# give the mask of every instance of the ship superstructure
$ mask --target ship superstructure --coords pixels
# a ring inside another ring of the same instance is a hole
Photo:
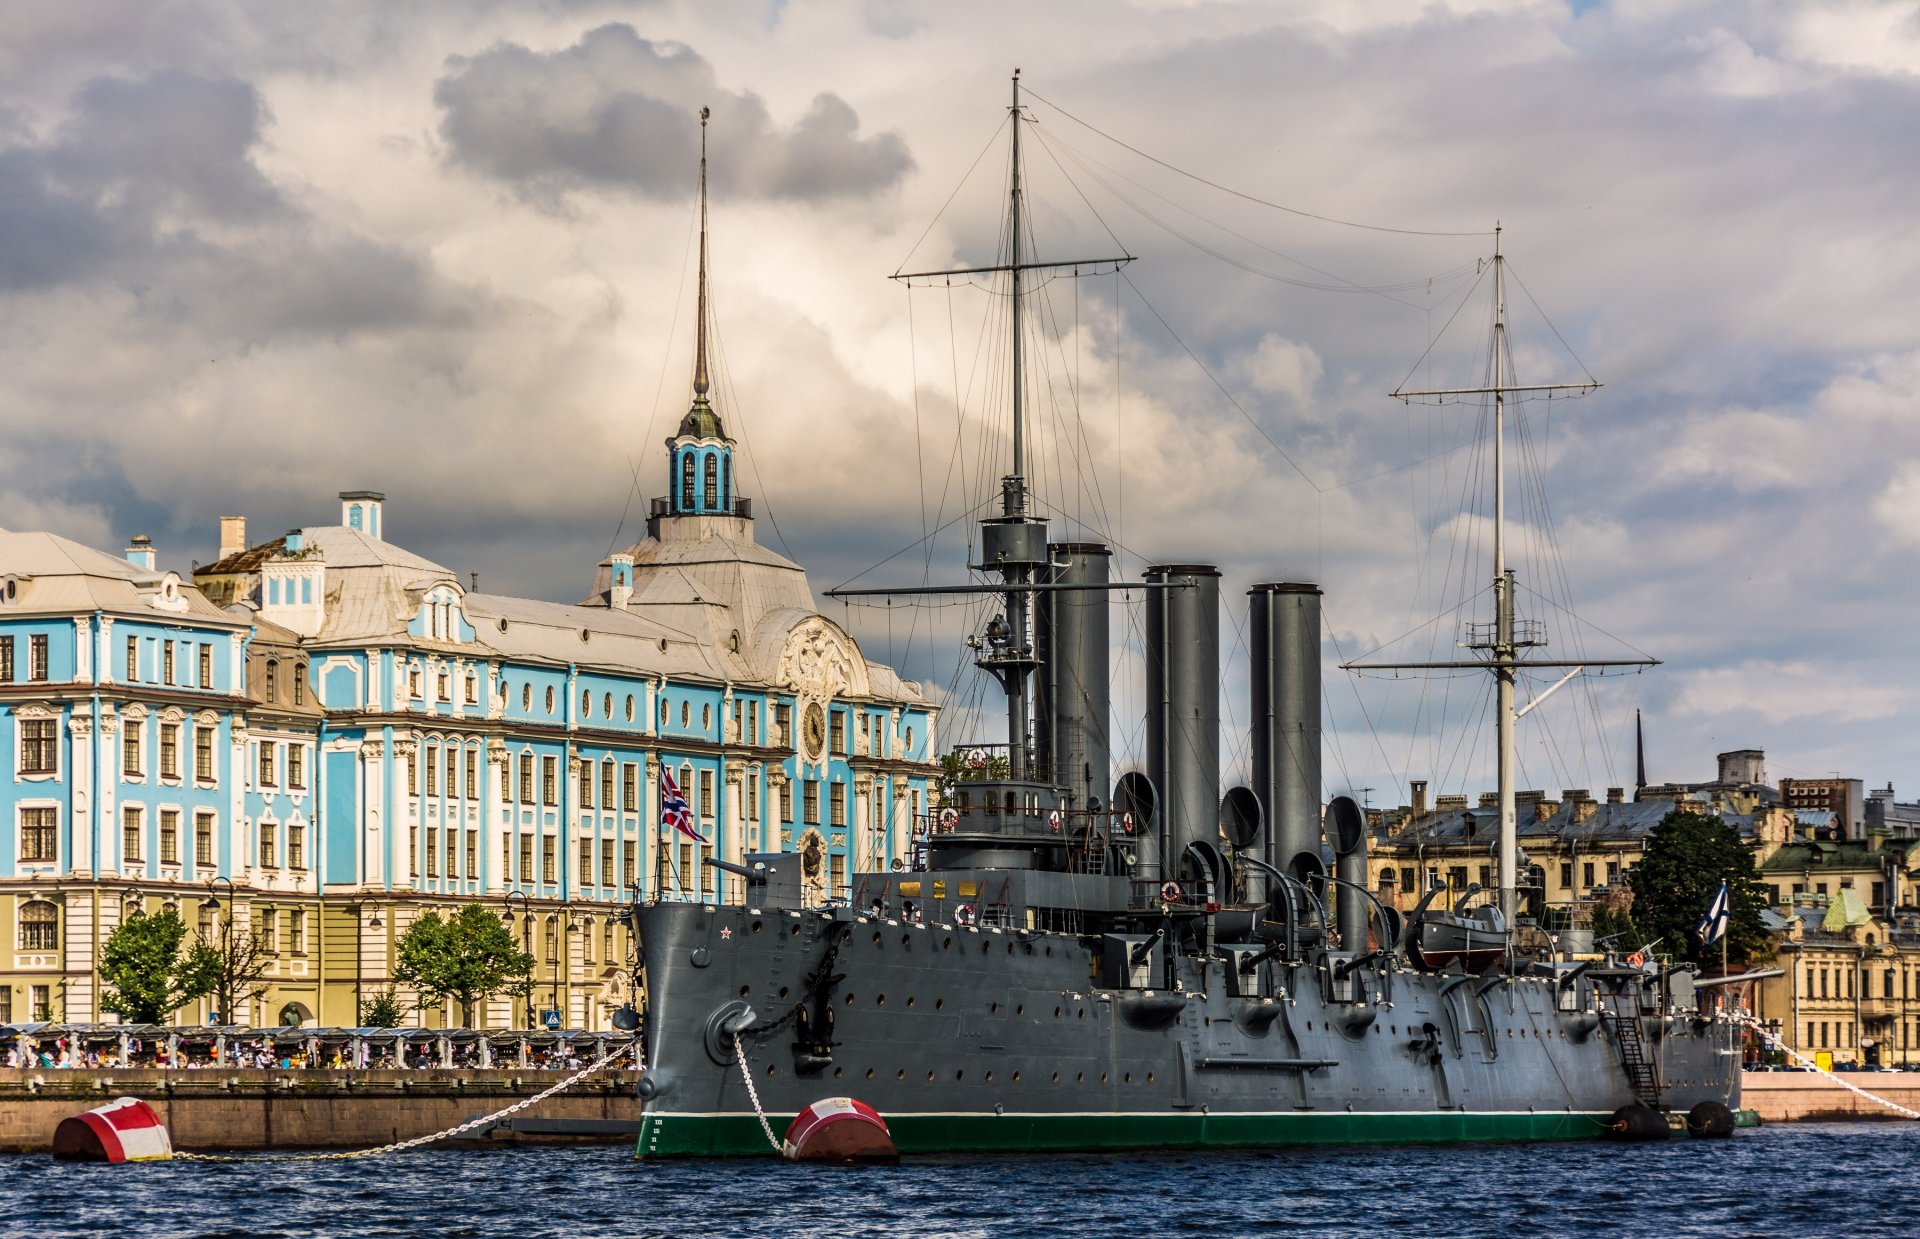
[[[1512,934],[1514,857],[1503,849],[1499,893],[1399,912],[1366,890],[1365,817],[1346,796],[1321,809],[1321,589],[1307,582],[1258,583],[1248,593],[1251,786],[1220,788],[1220,572],[1211,564],[1159,564],[1127,583],[1112,579],[1110,546],[1053,540],[1028,501],[1020,391],[1022,279],[1044,265],[1021,248],[1020,99],[1015,76],[1008,261],[992,268],[1012,287],[1013,450],[996,514],[980,523],[980,583],[923,589],[995,594],[1002,604],[979,640],[977,664],[996,679],[1007,702],[1007,757],[955,782],[949,799],[922,819],[912,865],[852,874],[844,903],[810,897],[798,856],[768,852],[732,865],[746,892],[738,903],[655,902],[636,908],[646,991],[643,1157],[769,1153],[767,1134],[822,1097],[853,1096],[883,1114],[902,1152],[1275,1145],[1294,1142],[1586,1138],[1665,1111],[1718,1130],[1738,1104],[1739,1026],[1699,1009],[1688,973],[1524,949]],[[1108,637],[1110,592],[1124,587],[1145,597],[1146,768],[1112,780]],[[1509,594],[1488,668],[1511,678],[1517,647]]]

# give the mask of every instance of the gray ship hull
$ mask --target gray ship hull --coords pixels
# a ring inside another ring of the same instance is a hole
[[[638,1156],[766,1155],[773,1152],[741,1073],[751,1070],[760,1107],[776,1138],[800,1109],[827,1096],[854,1096],[881,1112],[903,1153],[1276,1145],[1298,1143],[1567,1139],[1600,1137],[1619,1108],[1647,1099],[1679,1117],[1703,1101],[1739,1108],[1739,1028],[1655,1001],[1658,979],[1430,973],[1374,960],[1353,968],[1338,952],[1235,968],[1231,951],[1175,959],[1176,989],[1105,985],[1097,936],[908,922],[835,909],[795,910],[661,903],[638,909],[647,982],[645,1106]]]

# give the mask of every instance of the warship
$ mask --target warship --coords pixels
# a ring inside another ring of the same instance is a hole
[[[643,994],[640,1158],[769,1155],[788,1120],[828,1098],[850,1098],[879,1112],[901,1154],[1279,1146],[1298,1143],[1572,1139],[1730,1133],[1739,1103],[1740,1025],[1705,999],[1687,968],[1634,961],[1529,927],[1517,896],[1513,776],[1514,676],[1537,662],[1496,537],[1493,622],[1467,662],[1497,679],[1501,829],[1497,890],[1434,890],[1404,913],[1368,890],[1365,813],[1349,796],[1322,803],[1321,591],[1314,583],[1271,581],[1248,590],[1251,786],[1220,787],[1220,571],[1212,565],[1170,562],[1125,582],[1113,579],[1110,545],[1052,540],[1029,495],[1022,397],[1022,286],[1051,267],[1022,249],[1021,86],[1015,75],[1007,245],[994,268],[1011,287],[1011,461],[978,541],[980,584],[945,587],[994,595],[999,610],[972,646],[1005,699],[1005,756],[973,748],[967,773],[918,824],[911,862],[851,876],[844,899],[821,901],[796,853],[764,853],[721,865],[743,896],[687,902],[655,893],[633,907]],[[1122,588],[1144,598],[1145,768],[1111,778],[1110,599]],[[1497,461],[1506,369],[1497,355],[1491,385]]]

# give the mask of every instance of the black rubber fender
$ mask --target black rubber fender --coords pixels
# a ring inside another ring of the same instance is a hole
[[[1735,1127],[1735,1117],[1731,1109],[1719,1101],[1707,1100],[1695,1105],[1687,1115],[1687,1130],[1693,1138],[1730,1138]]]
[[[1670,1134],[1666,1119],[1661,1113],[1645,1103],[1637,1101],[1616,1110],[1607,1126],[1607,1138],[1618,1141],[1635,1142],[1666,1140]]]

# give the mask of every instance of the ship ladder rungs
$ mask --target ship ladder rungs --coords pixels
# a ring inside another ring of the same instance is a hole
[[[1602,1016],[1618,1049],[1628,1081],[1638,1099],[1650,1106],[1657,1107],[1659,1103],[1660,1087],[1654,1067],[1646,1055],[1636,994],[1630,992],[1622,994],[1607,994],[1602,1001]]]

